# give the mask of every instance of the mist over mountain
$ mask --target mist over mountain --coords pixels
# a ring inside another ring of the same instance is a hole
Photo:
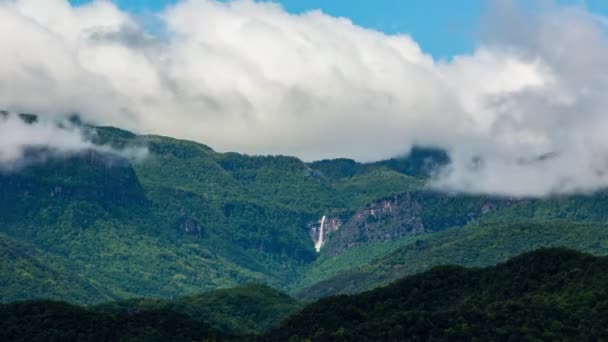
[[[533,1],[406,2],[379,0],[370,3],[278,0],[0,0],[0,340],[288,341],[415,340],[606,340],[608,309],[605,269],[608,252],[608,96],[608,8],[598,2],[561,0]]]
[[[417,147],[408,155],[374,163],[364,163],[343,159],[305,163],[294,157],[278,156],[251,156],[234,153],[219,153],[202,144],[158,136],[140,136],[121,129],[74,124],[69,128],[84,135],[80,149],[38,151],[44,158],[0,174],[2,214],[0,218],[8,253],[22,243],[35,254],[6,259],[9,269],[40,269],[34,263],[46,254],[49,269],[65,269],[65,277],[84,276],[80,282],[85,289],[93,279],[98,295],[71,295],[69,290],[53,285],[46,290],[33,289],[39,285],[26,277],[9,277],[3,300],[32,298],[26,291],[13,292],[15,288],[31,287],[32,295],[87,302],[143,296],[171,296],[192,294],[199,291],[251,282],[261,282],[294,292],[367,265],[374,258],[390,253],[412,239],[427,241],[425,236],[464,227],[479,231],[497,223],[508,224],[490,232],[499,234],[501,228],[507,232],[501,239],[512,248],[497,257],[491,249],[473,258],[481,264],[490,264],[531,249],[557,244],[603,254],[605,245],[592,246],[600,235],[581,235],[586,228],[576,225],[579,235],[563,237],[551,233],[552,220],[583,222],[601,227],[608,222],[605,193],[542,199],[527,199],[455,194],[432,190],[433,176],[451,162],[442,150]],[[520,222],[542,222],[547,235],[519,248],[513,248],[521,232],[509,224]],[[38,129],[41,119],[26,121],[17,115],[24,129]],[[353,291],[346,281],[344,286],[320,291],[327,294]],[[123,151],[148,151],[144,158],[128,159]],[[369,255],[346,268],[340,264],[351,260],[352,255]],[[385,278],[372,278],[359,288],[386,283]],[[62,126],[46,124],[40,127],[63,130]]]
[[[582,6],[544,2],[533,12],[517,1],[491,1],[480,21],[480,35],[473,52],[439,60],[426,53],[412,37],[405,34],[388,34],[358,26],[349,21],[316,10],[293,15],[276,3],[250,1],[178,1],[153,14],[154,30],[133,15],[106,1],[93,1],[78,6],[55,0],[19,0],[0,3],[0,33],[3,43],[0,77],[0,103],[11,111],[47,114],[82,113],[89,122],[126,128],[138,132],[160,134],[206,143],[220,150],[254,154],[293,155],[307,161],[345,157],[361,161],[376,161],[399,155],[417,145],[438,147],[448,152],[453,163],[434,183],[437,188],[461,192],[515,196],[531,196],[591,192],[606,187],[605,93],[607,86],[605,74],[608,49],[604,18]],[[46,96],[37,96],[42,88]]]
[[[117,159],[124,158],[135,161],[145,158],[148,152],[145,146],[134,146],[126,149],[94,143],[96,133],[92,128],[76,123],[77,117],[66,118],[61,120],[52,120],[32,114],[19,114],[6,111],[0,111],[0,169],[6,172],[16,171],[30,164],[44,163],[48,158],[75,155],[85,152],[97,152],[113,156]]]
[[[30,150],[26,142],[22,147],[22,166],[0,172],[0,206],[1,302],[50,298],[83,305],[117,301],[115,308],[132,305],[153,310],[169,310],[178,314],[162,312],[187,324],[199,310],[186,304],[205,291],[261,282],[308,301],[344,293],[357,293],[390,283],[400,277],[446,264],[487,267],[527,251],[549,246],[563,246],[600,255],[608,254],[608,198],[605,192],[583,195],[525,198],[447,193],[432,188],[433,176],[452,162],[444,150],[416,147],[408,155],[371,163],[360,163],[346,158],[306,163],[292,156],[255,156],[219,152],[199,143],[151,135],[139,135],[114,127],[95,127],[76,122],[67,127],[81,133],[83,144],[68,149],[52,148]],[[259,333],[274,326],[304,305],[294,300],[253,289],[239,295],[212,299],[226,311],[256,312],[267,323],[256,325],[244,317],[205,314],[197,317],[226,333]],[[22,310],[48,310],[50,317],[73,308],[46,304],[26,306]],[[37,128],[42,119],[31,116],[15,116],[26,130]],[[131,158],[125,151],[147,150],[144,158]],[[179,305],[162,301],[183,296],[191,298]],[[45,127],[62,130],[62,126],[48,123]],[[77,316],[93,315],[97,314],[78,311]],[[137,324],[147,324],[137,315]]]

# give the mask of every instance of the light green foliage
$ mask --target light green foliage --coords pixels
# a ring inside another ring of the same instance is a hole
[[[125,298],[146,296],[167,298],[251,282],[265,283],[284,289],[317,257],[306,225],[329,211],[341,213],[355,208],[365,200],[335,186],[335,181],[296,158],[279,156],[246,156],[233,153],[218,153],[203,144],[156,136],[138,136],[126,131],[108,127],[95,129],[94,141],[120,148],[146,146],[150,152],[148,158],[132,164],[123,159],[91,151],[71,156],[47,156],[45,151],[32,151],[46,158],[12,173],[0,174],[0,231],[13,240],[25,243],[49,257],[44,259],[43,266],[79,275],[87,283],[95,284],[97,292],[71,291],[68,286],[63,292],[34,291],[35,284],[9,275],[3,278],[7,288],[20,288],[22,291],[4,291],[0,301],[46,297],[86,303]],[[381,180],[409,188],[420,181],[387,169]],[[392,186],[371,190],[367,198],[389,195],[395,191]],[[56,273],[44,273],[36,281],[58,282]],[[353,180],[354,187],[366,187],[364,173]],[[14,268],[12,259],[2,259],[3,268]]]
[[[74,301],[86,301],[92,298],[99,298],[99,300],[108,300],[112,299],[98,284],[81,275],[74,272],[68,267],[65,260],[58,256],[44,252],[29,245],[15,241],[5,235],[0,234],[0,281],[0,297],[8,299],[47,298],[70,298]]]

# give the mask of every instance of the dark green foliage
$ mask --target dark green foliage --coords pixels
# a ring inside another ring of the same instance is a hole
[[[443,150],[436,148],[414,146],[408,155],[401,157],[378,162],[371,164],[373,166],[383,166],[401,173],[418,177],[428,177],[432,175],[440,168],[450,163],[449,155]]]
[[[21,341],[50,340],[86,340],[189,341],[193,340],[344,341],[457,340],[605,340],[608,336],[608,257],[596,257],[562,248],[538,250],[486,269],[443,266],[398,281],[388,286],[357,295],[326,298],[299,310],[299,304],[287,296],[264,286],[252,285],[169,301],[139,299],[101,305],[93,308],[83,308],[59,302],[22,302],[0,305],[0,340]],[[200,321],[205,319],[223,330],[247,332],[261,331],[279,322],[278,314],[285,315],[299,311],[262,336],[228,334]]]
[[[79,307],[60,302],[43,301],[33,302],[17,302],[10,304],[0,305],[0,340],[22,341],[43,340],[137,340],[146,341],[153,340],[164,341],[185,340],[239,340],[248,339],[251,334],[264,332],[302,308],[303,304],[285,294],[264,285],[246,285],[237,288],[217,290],[197,295],[178,298],[174,300],[144,299],[133,299],[116,302],[110,302],[87,308]]]
[[[337,180],[345,178],[349,178],[367,173],[379,169],[385,169],[395,171],[399,173],[411,176],[423,178],[429,177],[440,168],[448,164],[450,160],[446,152],[440,149],[434,148],[415,146],[411,150],[407,155],[377,162],[369,163],[359,163],[353,160],[344,158],[338,159],[317,161],[309,164],[313,169],[320,171],[322,175],[332,180]]]
[[[291,297],[272,288],[262,285],[245,285],[236,288],[216,290],[197,295],[177,298],[173,300],[133,299],[99,305],[95,309],[115,313],[145,310],[169,310],[185,314],[196,320],[207,322],[213,327],[222,331],[237,334],[247,334],[263,332],[278,324],[284,319],[302,308],[303,304]]]
[[[309,164],[311,168],[317,170],[325,177],[332,180],[337,180],[345,178],[350,178],[357,175],[364,173],[366,168],[364,164],[359,163],[351,159],[339,158],[341,159],[325,160],[317,161]]]
[[[143,206],[147,204],[144,191],[128,161],[118,157],[93,151],[89,151],[68,157],[49,157],[42,163],[38,163],[15,172],[0,174],[0,186],[3,190],[0,196],[0,203],[5,214],[12,214],[18,221],[29,212],[34,211],[41,205],[50,205],[58,202],[67,203],[75,201],[88,201],[102,204],[106,206],[117,205]]]
[[[0,340],[5,341],[177,341],[193,341],[238,340],[215,330],[204,323],[194,320],[186,315],[163,309],[157,310],[144,310],[131,313],[112,314],[90,310],[60,302],[42,301],[38,302],[22,302],[0,305]]]
[[[341,341],[455,340],[495,340],[499,341],[522,340],[605,340],[608,336],[608,275],[605,271],[608,267],[608,257],[596,257],[564,249],[546,249],[526,254],[499,265],[485,269],[467,269],[453,266],[441,267],[403,279],[389,286],[353,296],[342,296],[324,299],[307,307],[268,334],[267,339],[274,341],[301,340],[310,339],[314,341]]]

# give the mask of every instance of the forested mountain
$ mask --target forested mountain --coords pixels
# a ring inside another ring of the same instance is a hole
[[[286,294],[264,285],[249,284],[234,288],[214,290],[196,295],[181,297],[171,300],[144,298],[129,299],[124,301],[103,303],[94,307],[95,310],[116,314],[125,314],[140,311],[152,311],[165,310],[187,315],[196,320],[208,323],[211,327],[224,332],[242,335],[262,333],[277,325],[287,317],[299,311],[304,307],[304,303],[297,300]]]
[[[598,254],[607,254],[608,197],[606,193],[543,199],[502,198],[444,193],[427,188],[429,177],[450,160],[444,151],[417,147],[408,155],[374,163],[359,163],[348,159],[327,160],[309,163],[288,156],[251,156],[234,153],[219,153],[199,143],[157,136],[138,135],[117,128],[87,126],[76,121],[99,148],[64,155],[33,148],[26,153],[30,163],[0,172],[0,229],[1,275],[0,302],[41,298],[88,304],[144,297],[167,299],[250,283],[265,284],[307,299],[342,293],[357,293],[445,263],[485,267],[542,246],[564,246]],[[148,149],[144,159],[129,159],[117,151],[131,148]],[[38,124],[34,116],[22,116],[30,125]]]
[[[48,340],[92,340],[183,341],[200,340],[223,341],[377,341],[432,340],[601,340],[608,338],[608,276],[605,271],[608,266],[608,257],[597,257],[562,248],[553,248],[530,252],[489,268],[466,268],[455,266],[443,266],[401,279],[387,286],[356,295],[324,298],[301,309],[302,304],[281,293],[263,286],[251,285],[231,290],[214,291],[200,295],[169,300],[140,299],[104,304],[86,308],[59,302],[41,301],[0,304],[0,339],[15,341]]]
[[[249,341],[253,342],[372,341],[608,341],[608,0],[369,1],[291,0],[0,0],[0,341]]]
[[[525,252],[542,247],[566,247],[598,255],[608,255],[608,226],[603,224],[577,223],[565,221],[535,221],[524,223],[493,223],[451,228],[434,234],[422,235],[387,243],[375,243],[359,249],[355,249],[337,257],[322,256],[311,267],[296,287],[297,296],[309,299],[339,294],[350,294],[372,289],[382,284],[387,284],[406,275],[418,273],[439,265],[460,265],[470,267],[479,267],[493,265]]]
[[[483,269],[450,266],[440,267],[398,281],[388,286],[353,296],[340,296],[320,300],[289,319],[269,334],[267,339],[273,341],[301,340],[325,341],[476,340],[603,340],[608,338],[608,275],[605,271],[608,266],[608,257],[596,257],[565,249],[545,249],[528,253],[496,266]]]
[[[203,322],[197,321],[186,315],[167,310],[143,311],[128,313],[112,314],[93,310],[61,302],[41,301],[39,302],[18,302],[0,305],[0,340],[7,341],[180,341],[242,341],[243,337],[234,337],[211,328]]]
[[[146,296],[170,297],[249,282],[262,282],[283,288],[296,277],[302,268],[317,259],[309,226],[327,212],[348,214],[367,200],[418,187],[421,181],[387,167],[366,166],[368,170],[337,186],[319,171],[293,157],[248,156],[231,153],[217,153],[202,144],[154,136],[139,136],[114,128],[91,128],[89,133],[97,144],[119,148],[142,146],[150,150],[144,161],[133,162],[116,155],[91,150],[69,155],[46,154],[42,151],[31,151],[44,156],[21,168],[0,173],[0,229],[6,241],[27,245],[37,256],[37,267],[48,271],[33,278],[38,284],[31,283],[26,276],[14,276],[8,271],[26,275],[31,266],[7,257],[2,260],[4,271],[2,301],[35,298],[50,298],[89,303],[124,298]],[[64,277],[76,277],[96,291],[72,290],[58,285]],[[366,184],[387,180],[380,189]],[[349,195],[359,188],[368,189],[355,197]]]

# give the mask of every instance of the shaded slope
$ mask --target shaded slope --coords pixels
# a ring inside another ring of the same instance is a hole
[[[0,305],[0,340],[13,341],[122,341],[195,341],[210,340],[240,340],[214,330],[204,323],[195,320],[185,315],[166,310],[142,311],[131,313],[112,314],[94,311],[60,302],[40,301],[42,302],[22,302]]]
[[[311,339],[315,341],[344,340],[426,340],[430,339],[451,340],[518,340],[525,339],[562,340],[587,339],[594,340],[608,338],[608,275],[605,271],[608,266],[608,257],[594,257],[566,249],[546,249],[526,254],[494,267],[483,269],[467,269],[451,266],[436,268],[423,273],[405,278],[389,286],[353,296],[342,296],[324,299],[307,307],[270,333],[266,339],[275,341]]]
[[[302,303],[283,293],[264,285],[246,285],[235,288],[216,290],[197,295],[182,297],[172,300],[135,299],[98,305],[95,309],[115,313],[147,310],[169,310],[185,314],[196,320],[207,322],[213,327],[219,330],[236,334],[246,334],[263,332],[275,326],[290,315],[298,311],[303,307]]]

